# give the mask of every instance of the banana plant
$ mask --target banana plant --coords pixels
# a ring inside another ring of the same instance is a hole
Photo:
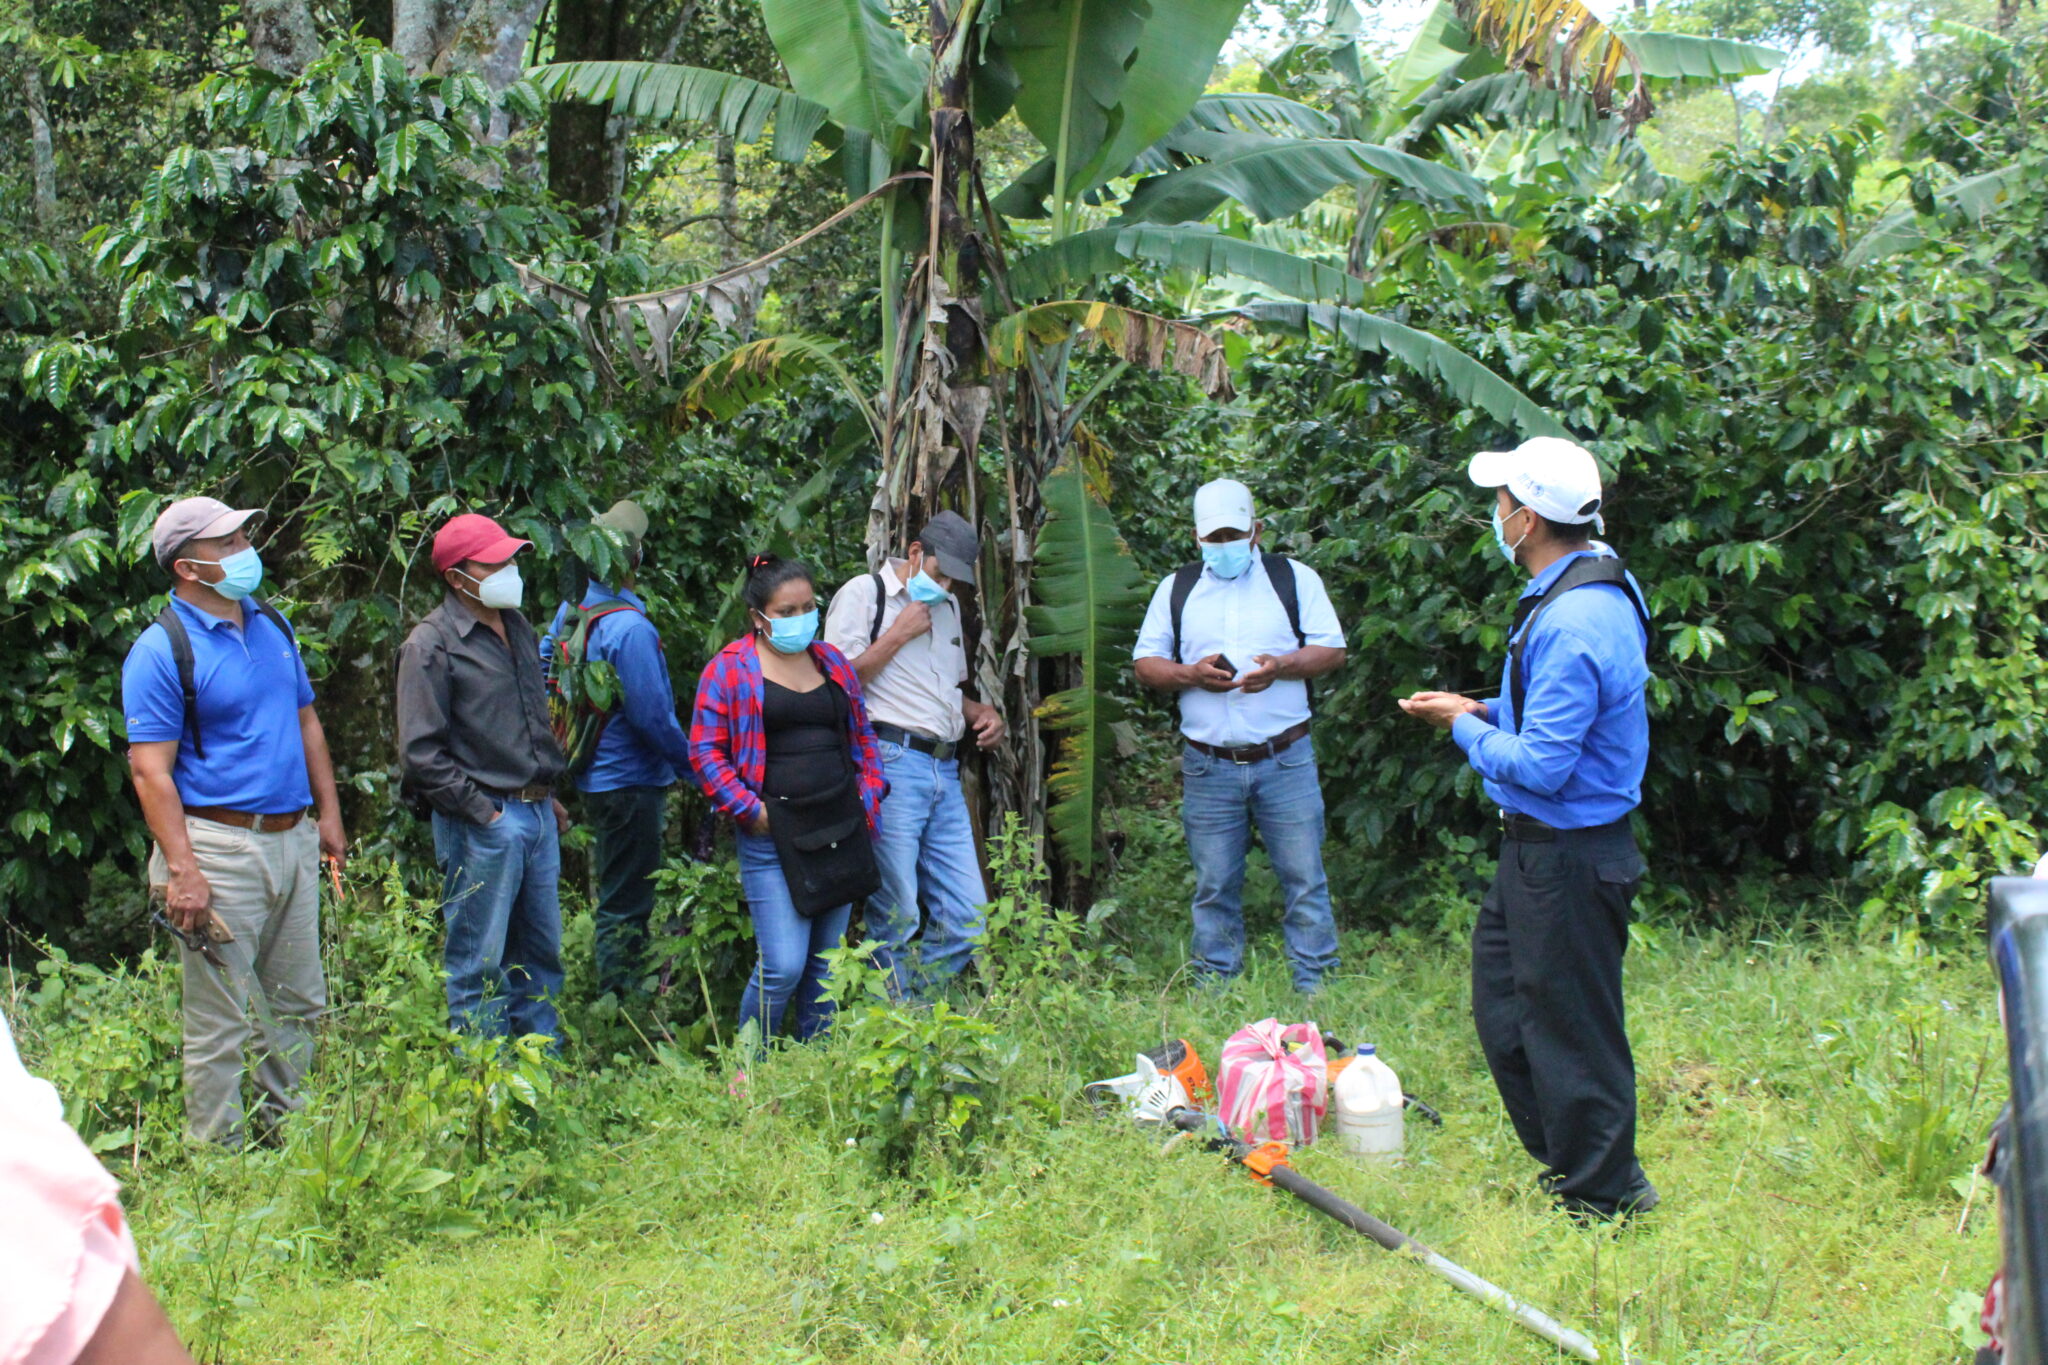
[[[786,89],[708,71],[640,63],[574,63],[534,73],[554,98],[608,101],[620,113],[710,126],[786,161],[821,154],[842,173],[850,198],[876,195],[884,320],[877,415],[880,469],[866,533],[871,561],[896,550],[940,506],[960,509],[985,532],[977,669],[983,696],[1004,698],[1014,737],[990,773],[989,815],[1016,808],[1041,829],[1047,773],[1039,721],[1067,736],[1052,781],[1057,842],[1071,869],[1092,869],[1103,777],[1104,729],[1136,571],[1081,471],[1080,450],[1106,465],[1085,424],[1088,407],[1129,364],[1180,369],[1213,397],[1229,393],[1225,351],[1206,327],[1222,315],[1152,316],[1090,297],[1133,261],[1194,280],[1249,280],[1264,296],[1231,311],[1231,324],[1283,334],[1315,328],[1387,357],[1525,435],[1562,430],[1536,401],[1450,343],[1372,313],[1368,285],[1309,245],[1333,196],[1379,195],[1439,222],[1485,218],[1492,194],[1446,135],[1531,102],[1531,71],[1561,88],[1591,81],[1593,106],[1656,69],[1738,70],[1761,59],[1728,45],[1706,49],[1604,40],[1620,65],[1590,71],[1569,39],[1575,0],[1460,0],[1461,11],[1440,6],[1419,42],[1388,72],[1369,66],[1338,2],[1317,59],[1354,76],[1356,99],[1322,110],[1278,90],[1223,93],[1205,90],[1246,0],[928,0],[916,43],[881,0],[763,0],[763,14],[790,81]],[[983,184],[977,132],[1014,118],[1043,154],[1008,186]],[[754,352],[705,393],[748,394],[779,362],[816,363],[802,348]],[[1077,347],[1092,341],[1115,350],[1116,361],[1085,393],[1070,393]]]

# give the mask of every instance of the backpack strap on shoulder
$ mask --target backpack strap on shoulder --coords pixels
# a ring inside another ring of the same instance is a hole
[[[1625,562],[1616,555],[1583,555],[1570,565],[1543,594],[1523,599],[1518,603],[1511,628],[1511,640],[1509,649],[1511,693],[1513,702],[1514,732],[1519,733],[1525,712],[1527,685],[1524,657],[1527,641],[1537,619],[1547,606],[1569,591],[1589,584],[1608,583],[1621,587],[1637,615],[1647,640],[1654,638],[1647,606],[1628,579]]]
[[[1182,657],[1182,621],[1186,603],[1203,570],[1203,564],[1199,560],[1184,564],[1176,570],[1170,594],[1170,615],[1172,631],[1172,660],[1177,663],[1186,662]]]
[[[190,739],[194,756],[201,759],[205,757],[199,722],[196,691],[194,654],[186,625],[173,606],[167,601],[155,620],[167,636],[182,695],[183,727]]]
[[[884,581],[879,571],[873,571],[870,575],[875,591],[875,604],[870,635],[870,645],[876,642],[883,631],[886,597]]]
[[[1288,622],[1297,641],[1297,648],[1305,648],[1307,641],[1302,625],[1294,567],[1291,559],[1283,555],[1266,552],[1261,557],[1271,584],[1284,609]]]

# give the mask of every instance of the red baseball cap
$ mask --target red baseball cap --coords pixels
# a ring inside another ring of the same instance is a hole
[[[432,545],[432,558],[437,571],[443,572],[465,561],[496,563],[511,559],[518,551],[530,547],[531,541],[510,536],[495,520],[480,514],[468,513],[454,516],[435,535]]]

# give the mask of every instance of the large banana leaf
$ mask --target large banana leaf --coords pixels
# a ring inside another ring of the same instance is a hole
[[[1070,460],[1040,483],[1047,518],[1039,534],[1033,583],[1038,604],[1027,609],[1030,653],[1038,657],[1078,655],[1078,685],[1048,697],[1037,714],[1062,741],[1048,785],[1055,800],[1048,812],[1048,827],[1065,855],[1084,876],[1095,868],[1098,814],[1105,802],[1115,741],[1110,727],[1125,714],[1109,687],[1129,652],[1149,601],[1146,582],[1117,532],[1108,509],[1088,488],[1079,464]]]
[[[1764,45],[1710,37],[1649,31],[1624,31],[1615,36],[1636,59],[1644,77],[1667,80],[1718,83],[1768,73],[1785,64],[1787,53]]]
[[[799,94],[826,107],[836,123],[865,132],[884,144],[899,148],[905,131],[920,126],[926,73],[919,54],[893,24],[883,0],[762,0],[762,13],[772,41]]]
[[[1906,208],[1881,218],[1844,256],[1844,264],[1854,267],[1937,240],[1939,219],[1925,221],[1913,208]],[[1935,193],[1936,207],[1952,206],[1977,223],[2006,200],[2028,169],[2022,164],[2018,164],[1955,181]]]
[[[1204,162],[1140,181],[1125,204],[1121,222],[1198,222],[1227,200],[1235,199],[1257,218],[1268,221],[1293,215],[1339,185],[1390,179],[1434,201],[1484,204],[1486,191],[1479,181],[1461,171],[1371,143],[1339,139],[1280,138],[1248,133],[1226,134],[1189,134],[1179,141],[1188,153],[1205,157]]]
[[[828,116],[824,106],[780,88],[737,75],[692,66],[636,61],[592,61],[547,64],[528,73],[541,92],[559,100],[610,104],[614,113],[661,121],[703,122],[744,144],[759,141],[772,116],[775,127],[771,155],[782,162],[800,162]]]
[[[1434,378],[1457,400],[1480,408],[1505,425],[1519,429],[1526,436],[1570,436],[1546,410],[1478,360],[1433,335],[1357,309],[1314,303],[1261,302],[1243,305],[1228,311],[1264,326],[1297,335],[1306,335],[1312,327],[1331,332],[1358,349],[1386,354],[1426,378]]]
[[[1628,79],[1620,116],[1631,130],[1649,116],[1653,108],[1648,79],[1718,82],[1768,72],[1782,65],[1787,55],[1773,48],[1727,40],[1665,33],[1615,31],[1578,0],[1454,0],[1457,18],[1477,41],[1496,52],[1507,69],[1523,72],[1556,90],[1581,88],[1604,114],[1613,105],[1618,88]]]
[[[1215,132],[1253,131],[1272,135],[1299,134],[1311,137],[1332,137],[1338,133],[1337,119],[1322,111],[1283,96],[1254,92],[1222,92],[1206,94],[1197,100],[1178,128]],[[1166,134],[1170,145],[1173,134]]]
[[[1015,82],[1014,110],[1065,172],[1064,192],[1069,203],[1118,173],[1188,114],[1202,93],[1245,0],[1008,0],[989,18],[984,63],[1006,69]]]
[[[1209,226],[1197,224],[1141,224],[1084,231],[1031,252],[1013,263],[1008,276],[1012,296],[1023,301],[1047,298],[1073,284],[1091,282],[1137,259],[1206,277],[1228,274],[1244,277],[1284,294],[1307,301],[1363,302],[1364,284],[1340,270],[1292,254],[1279,248],[1224,235]]]

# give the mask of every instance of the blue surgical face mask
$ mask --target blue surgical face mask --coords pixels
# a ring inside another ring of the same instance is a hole
[[[907,594],[918,603],[933,604],[946,600],[948,592],[921,567],[907,582]]]
[[[816,638],[819,622],[819,611],[815,608],[796,616],[775,618],[762,617],[769,627],[769,643],[777,652],[788,655],[804,652]]]
[[[1252,540],[1247,538],[1223,543],[1202,543],[1200,547],[1203,560],[1208,569],[1222,579],[1233,580],[1245,574],[1252,562]]]
[[[251,594],[261,585],[263,578],[263,566],[258,552],[252,545],[216,561],[224,574],[221,581],[208,585],[229,601],[239,601]],[[204,563],[196,560],[187,562]]]
[[[1527,539],[1527,531],[1511,545],[1506,539],[1502,518],[1497,504],[1491,516],[1491,526],[1496,545],[1503,558],[1511,565],[1517,563],[1516,555],[1520,545]]]

